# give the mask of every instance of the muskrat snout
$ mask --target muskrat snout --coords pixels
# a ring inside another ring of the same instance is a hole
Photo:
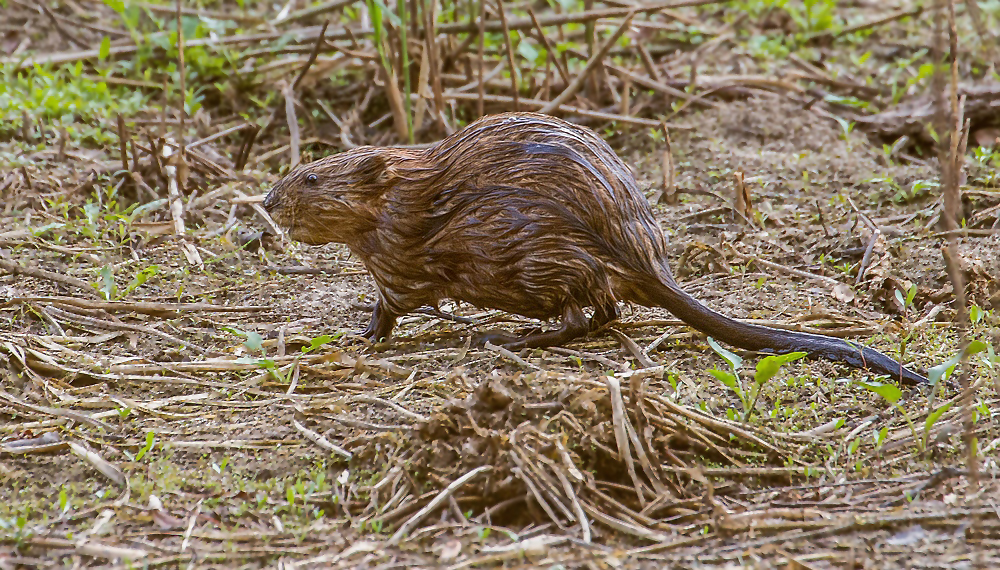
[[[277,188],[272,188],[268,193],[265,198],[262,204],[263,208],[270,213],[278,204],[279,200],[279,193]]]

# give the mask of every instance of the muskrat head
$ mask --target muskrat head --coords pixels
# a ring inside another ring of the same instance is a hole
[[[296,167],[274,186],[264,200],[263,206],[279,226],[283,227],[292,239],[314,245],[336,242],[350,244],[365,232],[374,228],[375,219],[380,208],[379,199],[391,186],[395,177],[390,150],[376,147],[361,147],[342,153],[326,157],[314,162]]]

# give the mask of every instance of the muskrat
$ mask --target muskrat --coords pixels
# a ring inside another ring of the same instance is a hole
[[[798,351],[895,377],[914,385],[927,380],[878,351],[828,336],[781,330],[740,322],[713,311],[682,290],[671,274],[666,253],[667,241],[630,169],[594,131],[553,117],[531,113],[507,113],[484,117],[426,149],[360,147],[295,168],[272,188],[263,204],[276,223],[286,229],[290,238],[309,244],[344,243],[365,264],[380,291],[369,326],[361,335],[372,341],[388,338],[399,316],[447,298],[538,319],[561,317],[560,328],[519,336],[493,332],[479,337],[512,350],[560,345],[611,322],[619,316],[618,301],[665,308],[692,327],[723,342],[750,350],[776,352]],[[584,308],[594,308],[588,321]]]

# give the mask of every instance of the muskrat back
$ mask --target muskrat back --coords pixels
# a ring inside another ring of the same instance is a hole
[[[361,147],[296,168],[273,187],[263,205],[292,238],[309,243],[344,242],[365,264],[379,288],[379,298],[365,336],[375,341],[389,336],[398,316],[446,298],[541,319],[562,317],[560,328],[518,337],[496,333],[480,337],[515,349],[562,344],[617,318],[620,300],[666,308],[694,328],[730,344],[753,350],[799,351],[892,375],[914,384],[926,380],[881,353],[829,337],[774,329],[739,322],[717,313],[682,291],[672,277],[666,254],[666,240],[630,169],[595,132],[553,117],[530,113],[511,113],[485,117],[424,150]],[[590,319],[583,313],[586,306],[594,309]]]

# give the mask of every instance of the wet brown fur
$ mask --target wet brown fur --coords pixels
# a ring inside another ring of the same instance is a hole
[[[263,203],[277,223],[287,229],[290,238],[311,244],[344,243],[363,261],[378,285],[380,296],[366,335],[374,340],[389,336],[398,316],[447,298],[540,319],[562,317],[561,328],[518,338],[501,335],[488,338],[512,349],[562,344],[618,317],[618,301],[665,307],[691,326],[730,344],[749,349],[785,352],[796,350],[889,374],[913,384],[925,379],[874,350],[857,347],[839,339],[745,324],[716,313],[682,291],[672,277],[666,253],[666,240],[630,170],[594,131],[552,117],[527,112],[487,116],[425,150],[362,147],[296,168],[274,187]],[[594,307],[589,323],[583,308]]]

